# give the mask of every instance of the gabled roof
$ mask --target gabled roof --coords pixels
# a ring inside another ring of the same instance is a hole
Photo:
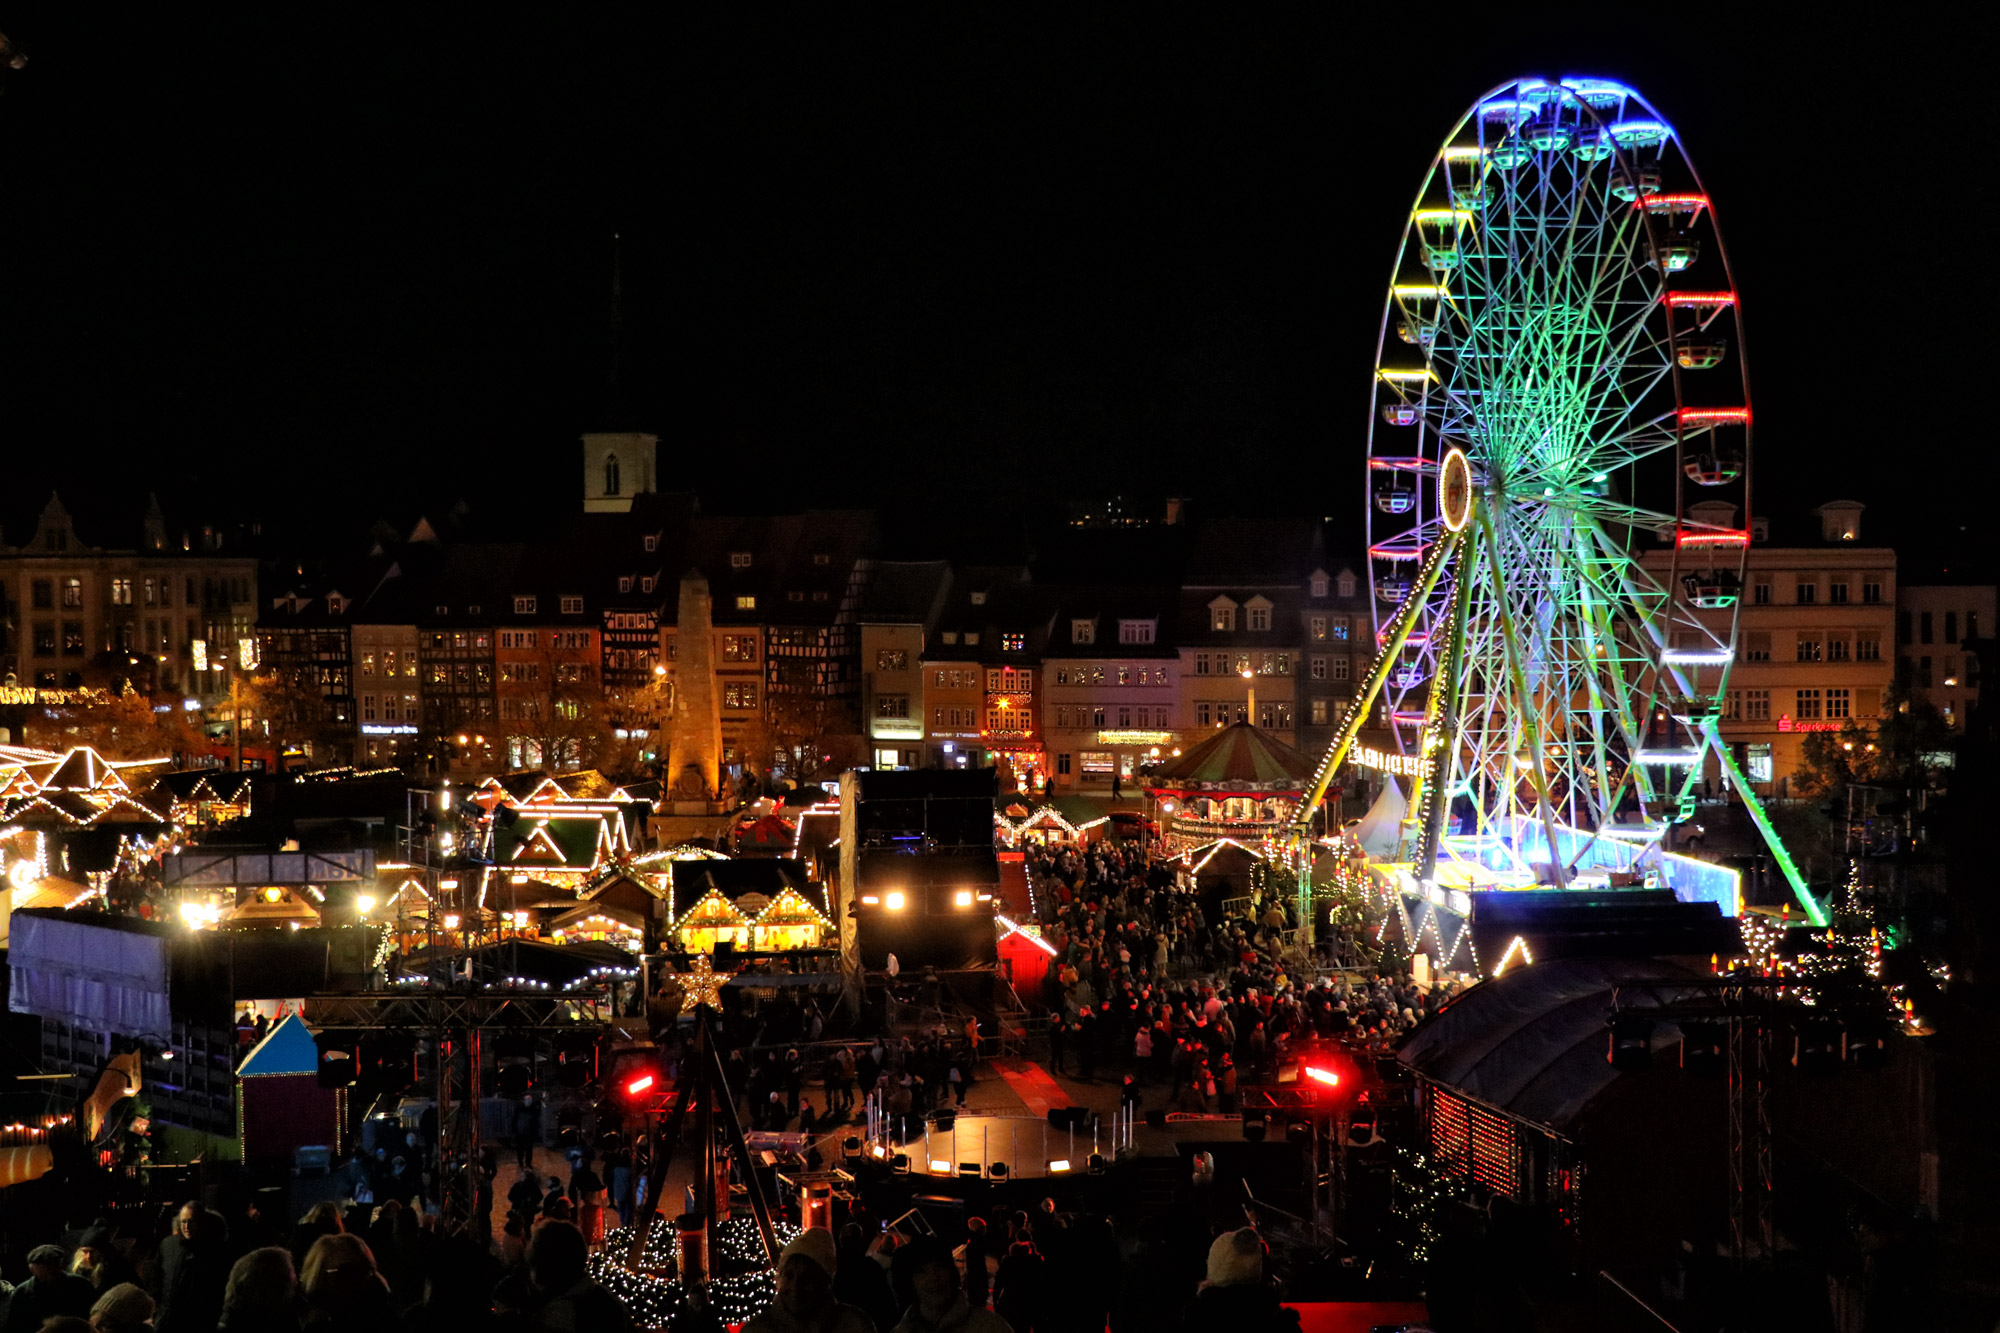
[[[285,1015],[247,1055],[236,1071],[238,1078],[265,1076],[314,1075],[318,1067],[318,1046],[311,1031],[297,1012]]]

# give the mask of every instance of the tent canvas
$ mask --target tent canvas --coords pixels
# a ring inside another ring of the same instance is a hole
[[[1397,781],[1392,777],[1384,780],[1380,794],[1352,831],[1357,843],[1371,859],[1380,860],[1394,853],[1399,840],[1401,827],[1406,817],[1408,806]]]

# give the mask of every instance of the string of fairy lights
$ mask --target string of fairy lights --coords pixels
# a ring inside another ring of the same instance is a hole
[[[1890,1018],[1913,1036],[1930,1031],[1915,1009],[1915,1000],[1904,982],[1884,982],[1884,948],[1894,942],[1894,928],[1884,929],[1864,894],[1859,863],[1852,862],[1827,927],[1805,930],[1791,919],[1789,905],[1776,916],[1747,912],[1737,919],[1745,950],[1738,960],[1714,960],[1718,971],[1741,970],[1784,980],[1776,995],[1806,1007],[1823,1008],[1851,1000],[1859,988],[1879,989],[1884,1017]],[[1928,973],[1940,986],[1949,982],[1949,970],[1933,964]]]
[[[626,1226],[608,1234],[605,1246],[591,1260],[590,1275],[625,1305],[639,1328],[673,1333],[687,1299],[679,1279],[655,1275],[673,1270],[675,1254],[675,1230],[669,1221],[655,1216],[642,1249],[639,1272],[619,1262],[629,1252],[634,1230]],[[711,1275],[705,1288],[710,1312],[726,1326],[744,1323],[775,1300],[775,1276],[767,1264],[754,1218],[734,1218],[716,1225],[710,1239]],[[800,1228],[774,1217],[774,1235],[780,1247],[795,1237]]]

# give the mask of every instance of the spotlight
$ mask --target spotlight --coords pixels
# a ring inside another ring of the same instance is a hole
[[[907,899],[905,893],[898,891],[894,891],[886,894],[886,905],[889,910],[896,911],[903,910],[907,904]]]
[[[988,1174],[990,1178],[997,1180],[1003,1180],[1009,1175],[1009,1168],[1005,1162],[995,1161],[988,1164]]]
[[[893,1173],[907,1175],[910,1170],[910,1160],[907,1153],[897,1152],[890,1159],[890,1165]]]
[[[1065,1173],[1071,1171],[1072,1165],[1068,1158],[1050,1160],[1047,1168],[1050,1173]]]
[[[1106,1175],[1107,1167],[1107,1159],[1100,1153],[1093,1152],[1087,1160],[1087,1171],[1089,1175],[1098,1176]]]

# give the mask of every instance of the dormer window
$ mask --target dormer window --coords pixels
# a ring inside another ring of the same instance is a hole
[[[1002,634],[1001,643],[1003,651],[1014,653],[1024,652],[1026,643],[1025,634],[1010,632]]]
[[[1209,604],[1211,632],[1233,632],[1236,627],[1236,618],[1237,604],[1225,597],[1214,600]]]
[[[956,645],[959,640],[959,634],[955,631],[942,631],[941,638],[943,643],[949,645]]]
[[[434,609],[436,614],[441,616],[449,614],[448,606],[444,605],[437,605]]]
[[[982,606],[986,604],[987,594],[983,591],[974,591],[970,593],[970,604],[976,606]]]
[[[1255,632],[1268,632],[1271,628],[1272,603],[1261,597],[1251,599],[1245,606],[1247,630]]]
[[[735,600],[736,610],[756,610],[756,597],[752,595],[738,595]]]
[[[829,553],[823,552],[815,552],[812,557],[812,561],[815,566],[826,566],[830,565],[831,558]]]
[[[1344,571],[1337,578],[1338,596],[1344,599],[1355,597],[1357,588],[1355,576],[1350,572]]]
[[[621,481],[619,461],[615,454],[608,454],[604,463],[604,495],[609,496],[616,496],[620,494]]]
[[[473,604],[468,606],[467,611],[469,615],[476,616],[482,614],[482,606],[478,604]]]
[[[964,643],[969,646],[977,646],[980,642],[980,631],[968,631],[964,633]]]
[[[734,569],[747,569],[752,567],[753,557],[751,552],[739,551],[730,553],[730,566]]]
[[[629,593],[633,590],[634,576],[630,575],[618,576],[617,588],[620,593]]]
[[[535,614],[537,607],[537,598],[532,595],[518,595],[513,598],[513,605],[514,613],[520,615]]]
[[[338,593],[328,594],[327,600],[330,613],[336,615],[342,614],[346,606],[346,599]]]
[[[1091,619],[1080,618],[1072,620],[1071,638],[1073,644],[1082,645],[1089,645],[1094,643],[1095,620]]]
[[[643,576],[640,581],[640,585],[642,593],[650,593],[654,592],[656,585],[656,576]]]
[[[1314,598],[1324,598],[1328,596],[1330,585],[1329,577],[1321,570],[1313,574],[1310,579],[1310,595]]]
[[[644,535],[642,539],[643,550],[649,554],[658,551],[659,535],[650,533]]]
[[[1156,622],[1149,620],[1128,620],[1120,619],[1119,624],[1119,643],[1129,645],[1148,645],[1154,643],[1155,637]]]
[[[581,614],[583,610],[583,598],[579,595],[563,595],[560,600],[560,609],[562,614]]]

